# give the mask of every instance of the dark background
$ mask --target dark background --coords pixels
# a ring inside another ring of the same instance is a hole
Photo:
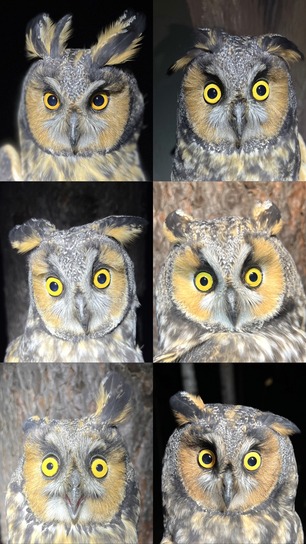
[[[291,438],[295,452],[298,467],[299,483],[296,504],[296,510],[300,517],[305,531],[306,527],[306,441],[306,419],[303,401],[305,394],[306,372],[306,364],[237,364],[231,365],[221,364],[154,364],[153,372],[154,382],[154,493],[154,543],[159,544],[163,532],[161,488],[161,463],[167,441],[176,427],[175,421],[169,406],[169,397],[181,390],[188,390],[183,382],[191,378],[186,374],[194,370],[198,393],[206,403],[240,404],[271,412],[285,417],[295,423],[301,431],[300,435],[295,435]]]
[[[125,9],[130,8],[145,14],[147,21],[142,44],[137,55],[134,60],[123,65],[133,72],[145,100],[144,128],[141,134],[139,142],[140,153],[145,171],[149,179],[152,179],[152,3],[138,0],[120,0],[105,2],[94,0],[88,0],[81,2],[66,0],[59,2],[43,2],[36,0],[23,3],[11,2],[7,1],[1,3],[1,21],[0,44],[3,53],[0,59],[0,72],[1,76],[0,95],[1,112],[0,135],[0,145],[7,142],[17,144],[17,111],[22,82],[30,64],[25,52],[25,33],[28,22],[38,14],[46,11],[55,22],[68,13],[73,15],[72,23],[73,33],[68,43],[68,47],[75,48],[89,48],[96,42],[97,37],[104,28],[121,16]]]
[[[55,224],[58,229],[66,229],[74,226],[86,224],[110,215],[135,215],[146,218],[149,222],[145,231],[126,248],[134,263],[138,298],[141,305],[137,312],[137,338],[144,355],[145,361],[152,361],[152,183],[136,182],[94,182],[90,183],[82,182],[54,182],[50,183],[40,182],[27,183],[5,182],[0,184],[0,319],[2,324],[0,335],[0,361],[3,361],[5,349],[9,341],[22,334],[29,304],[27,277],[27,256],[18,254],[10,245],[7,234],[15,225],[23,223],[31,218],[44,218]]]

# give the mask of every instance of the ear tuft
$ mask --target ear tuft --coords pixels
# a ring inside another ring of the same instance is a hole
[[[198,41],[193,48],[189,50],[186,54],[175,62],[173,66],[170,66],[169,73],[174,72],[186,68],[187,65],[198,56],[204,53],[214,53],[219,46],[223,39],[223,32],[217,29],[203,28],[198,28],[196,35]]]
[[[33,218],[28,221],[24,224],[15,226],[9,233],[9,240],[13,248],[17,249],[18,253],[26,253],[30,251],[39,246],[43,239],[51,233],[56,230],[56,227],[48,221],[43,219],[37,219]]]
[[[186,214],[182,210],[178,209],[168,215],[163,226],[164,233],[168,240],[172,243],[176,243],[183,242],[186,238],[186,232],[190,224],[190,223],[194,221],[193,217]]]
[[[284,436],[288,436],[300,433],[300,429],[296,425],[286,418],[281,416],[276,415],[268,412],[263,414],[262,419],[262,423],[270,428],[278,434]]]
[[[124,421],[130,413],[131,409],[131,388],[125,381],[121,375],[117,372],[113,371],[108,373],[101,384],[99,394],[97,401],[97,408],[93,417],[97,418],[101,421],[115,426]]]
[[[71,15],[66,15],[57,23],[53,23],[53,22],[47,13],[43,13],[34,18],[28,25],[26,33],[26,47],[27,53],[30,58],[43,58],[46,56],[50,56],[54,58],[61,56],[65,50],[66,44],[71,34]]]
[[[106,65],[116,65],[124,63],[133,59],[137,52],[142,38],[142,34],[145,28],[145,16],[132,10],[126,10],[120,18],[106,29],[99,35],[97,43],[91,49],[92,62],[100,67]]]
[[[293,42],[284,37],[280,35],[271,34],[267,34],[259,38],[259,43],[262,48],[271,54],[281,57],[284,61],[288,63],[292,62],[296,62],[304,59],[304,55],[297,47]]]
[[[270,201],[268,200],[264,202],[258,202],[254,207],[252,213],[255,224],[260,226],[260,230],[264,230],[273,235],[277,235],[281,231],[283,224],[280,212],[277,206]]]
[[[27,434],[40,427],[49,423],[49,422],[48,418],[41,418],[38,416],[33,416],[29,418],[28,418],[23,425],[23,431]]]
[[[190,394],[186,392],[179,392],[170,398],[170,405],[178,424],[181,425],[180,426],[193,421],[202,417],[205,409],[205,405],[201,397]]]
[[[125,245],[131,242],[144,231],[145,228],[148,223],[146,219],[136,216],[121,216],[110,216],[103,219],[99,222],[92,223],[92,227],[94,230],[98,230],[105,235],[113,238],[123,245]]]

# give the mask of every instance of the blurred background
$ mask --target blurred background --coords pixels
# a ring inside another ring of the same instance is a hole
[[[154,424],[153,428],[154,444],[154,544],[158,544],[162,538],[163,530],[161,484],[162,459],[167,441],[176,427],[175,421],[169,405],[169,400],[172,395],[183,390],[200,395],[205,403],[241,404],[286,417],[299,427],[301,433],[291,437],[296,457],[299,476],[299,483],[296,501],[296,510],[300,517],[305,531],[306,527],[306,422],[303,401],[305,393],[306,373],[306,365],[302,364],[191,364],[161,364],[153,364],[154,388]]]
[[[194,29],[198,27],[219,27],[231,34],[244,35],[258,35],[268,33],[275,33],[283,35],[295,43],[306,57],[306,13],[304,0],[243,0],[154,0],[153,27],[153,52],[154,62],[153,67],[154,95],[153,99],[154,109],[154,137],[153,141],[154,157],[154,163],[153,179],[159,181],[170,179],[172,156],[175,144],[176,122],[176,107],[182,76],[182,71],[171,75],[167,74],[168,69],[194,45]],[[306,62],[295,63],[290,67],[298,102],[298,108],[299,130],[306,140],[306,113],[304,105],[306,98]]]

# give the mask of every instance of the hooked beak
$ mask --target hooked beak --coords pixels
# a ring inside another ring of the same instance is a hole
[[[226,313],[233,326],[236,326],[238,318],[239,312],[239,305],[238,301],[237,294],[232,287],[228,287],[225,295],[226,307]]]
[[[65,497],[65,499],[68,511],[73,523],[75,523],[77,520],[84,501],[84,497],[81,490],[81,483],[79,474],[77,470],[73,470],[68,483],[67,490]]]
[[[247,123],[246,114],[246,106],[243,101],[239,100],[233,106],[231,114],[231,118],[230,122],[233,129],[237,137],[236,145],[240,148],[242,135],[245,127]]]
[[[86,301],[82,293],[77,293],[75,297],[75,311],[76,317],[79,322],[82,326],[84,330],[85,334],[88,334],[89,324],[90,318],[90,314],[88,310]]]
[[[230,468],[227,468],[223,475],[222,488],[222,494],[224,502],[226,506],[226,508],[228,508],[232,500],[235,493],[234,492],[233,477]]]
[[[79,128],[79,117],[77,113],[78,112],[72,112],[69,122],[69,140],[74,154],[78,153],[77,152],[77,146],[79,139],[80,135]]]

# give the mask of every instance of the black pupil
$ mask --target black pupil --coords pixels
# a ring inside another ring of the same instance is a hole
[[[210,454],[206,453],[204,454],[202,459],[203,459],[204,464],[208,464],[207,465],[211,464],[212,460],[212,456]]]
[[[210,88],[207,93],[208,97],[213,100],[214,99],[216,98],[218,93],[217,94],[217,90],[214,88]]]
[[[104,96],[100,94],[94,95],[93,102],[96,107],[100,107],[104,104],[105,100]]]
[[[58,100],[56,96],[54,95],[50,95],[47,100],[48,104],[52,107],[56,106],[58,102]]]
[[[102,472],[103,468],[103,466],[101,463],[96,465],[96,469],[98,472]]]
[[[263,85],[259,85],[257,88],[257,94],[260,96],[264,96],[266,92],[266,87]]]
[[[58,284],[57,283],[53,281],[53,282],[50,283],[50,287],[51,291],[56,292],[59,288]]]
[[[47,468],[50,472],[52,470],[54,466],[52,462],[50,462],[47,464]]]
[[[101,272],[98,276],[97,281],[98,279],[98,283],[103,284],[106,282],[107,278],[106,279],[106,274],[102,273]]]
[[[249,276],[249,279],[250,281],[255,283],[258,279],[258,274],[256,272],[252,272]]]
[[[200,283],[203,287],[207,286],[208,282],[208,281],[207,277],[203,276],[202,278],[201,276]]]
[[[250,466],[252,467],[256,465],[257,461],[255,457],[250,457],[248,460],[249,467]]]

